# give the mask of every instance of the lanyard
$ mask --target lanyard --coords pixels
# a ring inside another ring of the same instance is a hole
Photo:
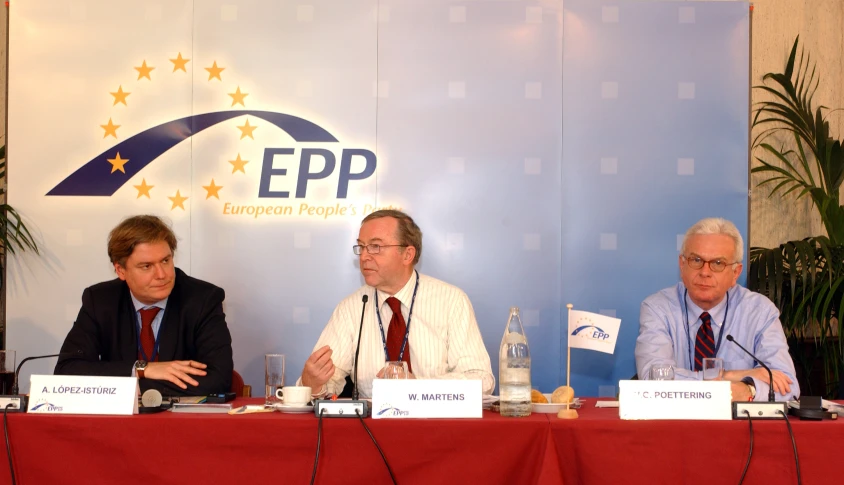
[[[694,371],[693,358],[694,347],[691,339],[689,327],[690,325],[688,315],[688,303],[687,301],[688,289],[685,289],[684,296],[684,325],[689,345],[689,360],[690,370]],[[717,356],[726,328],[726,322],[729,310],[729,291],[726,294],[726,302],[725,313],[718,339],[718,341],[715,348],[714,355]]]
[[[403,360],[403,356],[408,340],[413,309],[418,288],[419,282],[419,274],[415,270],[416,276],[416,280],[408,317],[406,324],[406,330],[402,346],[397,360],[399,361]],[[375,303],[376,313],[384,347],[385,358],[388,362],[390,358],[388,351],[385,334],[380,313],[380,305],[378,299],[377,289],[375,292]]]
[[[155,341],[153,352],[151,358],[148,358],[140,342],[140,334],[142,327],[140,311],[136,309],[137,327],[137,345],[138,351],[146,362],[154,362],[158,355],[160,341],[159,337],[164,320],[162,316],[158,331],[154,337]],[[164,309],[160,309],[160,313],[164,312]]]

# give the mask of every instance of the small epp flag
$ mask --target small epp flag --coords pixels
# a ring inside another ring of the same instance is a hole
[[[621,321],[620,319],[609,317],[602,315],[588,312],[572,310],[569,314],[568,331],[569,335],[568,344],[570,348],[579,348],[593,350],[613,354]]]

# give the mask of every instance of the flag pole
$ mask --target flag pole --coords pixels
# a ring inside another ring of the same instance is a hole
[[[570,387],[570,377],[571,347],[569,342],[570,336],[567,330],[567,361],[566,382],[566,386]],[[568,310],[567,325],[566,329],[570,327],[571,313],[573,308],[573,304],[566,304]],[[566,409],[569,410],[569,403],[566,403]]]
[[[578,419],[578,414],[576,410],[570,408],[574,397],[574,393],[570,386],[571,348],[569,340],[571,336],[568,330],[570,328],[571,316],[571,312],[574,306],[570,303],[566,305],[568,312],[568,319],[566,323],[567,345],[567,358],[566,381],[566,386],[572,391],[570,396],[572,396],[566,404],[566,408],[559,411],[556,417],[563,419]]]

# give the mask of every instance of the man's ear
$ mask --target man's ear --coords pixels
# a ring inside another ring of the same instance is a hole
[[[415,258],[416,254],[416,248],[413,246],[408,246],[405,250],[404,254],[403,255],[403,262],[408,264],[412,264]]]
[[[113,263],[115,272],[120,280],[121,280],[125,281],[126,279],[125,268],[124,268],[118,263]]]

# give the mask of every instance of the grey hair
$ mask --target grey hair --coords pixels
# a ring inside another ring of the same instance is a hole
[[[713,235],[722,234],[728,236],[734,240],[734,262],[741,262],[743,258],[744,245],[742,236],[736,226],[731,222],[722,218],[706,218],[699,221],[689,228],[684,237],[681,249],[682,254],[686,254],[686,244],[689,237],[696,235]]]

